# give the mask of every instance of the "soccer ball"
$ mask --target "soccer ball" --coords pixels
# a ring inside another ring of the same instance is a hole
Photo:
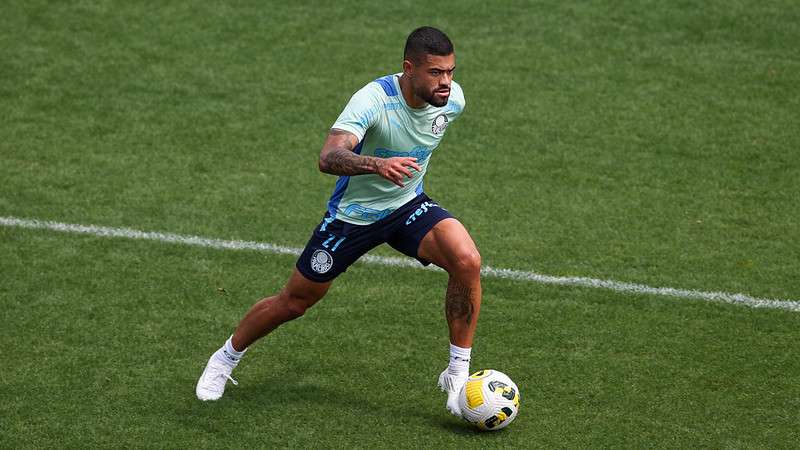
[[[508,376],[501,372],[489,369],[485,369],[474,373],[468,378],[459,395],[459,404],[463,419],[483,430],[499,430],[509,425],[518,415],[520,397],[518,387]]]

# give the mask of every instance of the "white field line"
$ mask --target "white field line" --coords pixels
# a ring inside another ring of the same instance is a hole
[[[757,308],[779,309],[800,312],[800,301],[781,299],[760,298],[738,293],[711,292],[663,287],[654,287],[631,283],[582,277],[563,277],[540,274],[533,272],[489,267],[485,266],[482,270],[483,277],[506,279],[546,284],[605,289],[625,293],[667,296],[676,298],[728,303]],[[253,250],[277,254],[300,255],[303,249],[260,242],[216,239],[197,236],[155,232],[147,232],[126,228],[115,228],[91,225],[69,224],[56,222],[0,216],[0,226],[30,229],[40,229],[105,237],[115,237],[147,240],[220,249]],[[397,267],[423,268],[418,262],[409,258],[387,257],[366,255],[360,259],[369,264]]]

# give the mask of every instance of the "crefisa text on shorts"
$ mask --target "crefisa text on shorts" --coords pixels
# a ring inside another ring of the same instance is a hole
[[[415,221],[417,217],[427,212],[429,208],[440,207],[437,203],[431,202],[427,202],[422,203],[419,208],[414,211],[409,217],[405,223],[405,225],[409,225]]]

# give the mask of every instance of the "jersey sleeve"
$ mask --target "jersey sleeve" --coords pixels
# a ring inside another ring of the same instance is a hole
[[[366,131],[376,123],[378,119],[379,113],[382,109],[380,103],[380,99],[371,83],[354,94],[346,106],[333,125],[332,128],[340,129],[356,135],[359,141],[363,140]]]
[[[451,95],[449,99],[447,107],[451,115],[452,115],[451,120],[458,118],[462,113],[465,107],[465,99],[463,91],[460,85],[453,80],[451,90]]]

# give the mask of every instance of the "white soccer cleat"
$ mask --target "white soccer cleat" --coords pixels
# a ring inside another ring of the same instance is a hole
[[[230,380],[235,386],[239,383],[231,377],[232,367],[219,361],[212,355],[208,362],[206,367],[197,383],[196,390],[197,398],[203,401],[214,401],[219,399],[223,395],[227,381]]]
[[[446,404],[447,410],[452,414],[458,417],[462,417],[461,411],[459,405],[458,398],[461,390],[468,378],[468,373],[466,372],[462,375],[451,375],[446,368],[439,376],[438,385],[442,391],[447,393],[448,396]]]

